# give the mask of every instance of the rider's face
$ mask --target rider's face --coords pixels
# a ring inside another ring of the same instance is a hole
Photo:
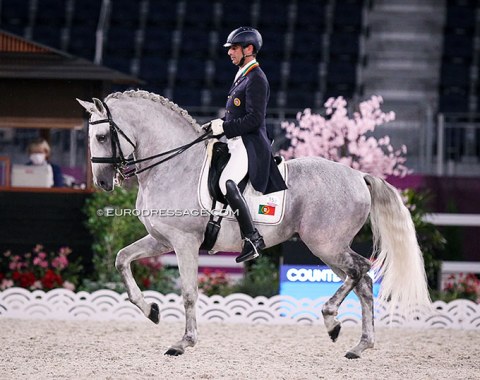
[[[227,53],[231,60],[234,65],[238,65],[243,57],[243,50],[241,46],[239,45],[232,45],[228,50],[228,52]]]

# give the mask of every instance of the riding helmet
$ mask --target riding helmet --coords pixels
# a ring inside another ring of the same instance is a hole
[[[228,48],[234,45],[239,45],[244,48],[251,44],[254,48],[255,53],[261,49],[263,42],[261,34],[255,29],[251,27],[240,27],[231,32],[228,36],[226,42],[223,46]]]

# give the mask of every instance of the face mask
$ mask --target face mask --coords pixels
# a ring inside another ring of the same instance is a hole
[[[30,159],[33,164],[36,165],[40,165],[46,162],[46,154],[44,153],[34,153],[30,155]]]

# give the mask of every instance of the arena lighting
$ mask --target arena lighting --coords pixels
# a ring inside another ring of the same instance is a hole
[[[298,265],[282,265],[280,269],[280,294],[292,296],[297,299],[307,298],[314,299],[322,297],[331,297],[339,287],[342,281],[328,266]],[[378,295],[380,279],[373,284],[374,297]],[[359,299],[352,292],[346,299]],[[370,270],[369,275],[374,279],[374,273]]]

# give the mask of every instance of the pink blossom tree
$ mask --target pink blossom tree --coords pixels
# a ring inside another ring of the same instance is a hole
[[[389,175],[400,176],[405,176],[409,171],[405,164],[406,145],[402,145],[400,149],[396,150],[391,146],[389,135],[378,139],[367,135],[374,131],[375,127],[389,122],[395,119],[395,114],[391,112],[387,113],[383,112],[380,107],[383,100],[380,96],[372,96],[370,100],[363,101],[359,105],[359,110],[353,114],[353,119],[348,116],[346,100],[341,97],[328,99],[325,105],[327,118],[316,114],[307,109],[297,114],[298,125],[294,122],[283,121],[281,126],[286,132],[286,137],[290,140],[291,146],[280,152],[286,159],[307,156],[318,156],[341,163],[364,172],[383,178]]]

